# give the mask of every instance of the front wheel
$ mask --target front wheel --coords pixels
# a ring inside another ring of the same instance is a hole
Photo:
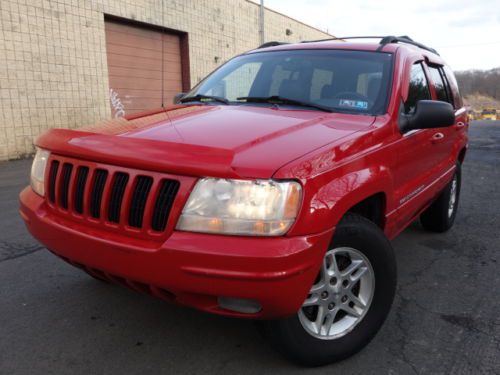
[[[323,365],[344,359],[362,349],[377,333],[384,321],[391,307],[396,287],[396,262],[391,245],[382,232],[374,223],[356,214],[347,214],[338,226],[330,247],[325,254],[319,273],[302,307],[295,316],[282,320],[263,322],[264,332],[276,348],[292,360],[302,365],[311,366]]]

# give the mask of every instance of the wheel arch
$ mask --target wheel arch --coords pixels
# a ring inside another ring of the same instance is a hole
[[[385,226],[385,219],[387,199],[385,192],[378,192],[364,199],[350,208],[346,213],[355,213],[360,215],[366,218],[375,224],[381,229],[384,230]]]
[[[393,205],[391,192],[393,188],[393,177],[387,168],[378,166],[355,171],[333,179],[322,185],[316,192],[305,198],[303,210],[298,221],[290,234],[311,233],[328,230],[336,227],[346,213],[351,212],[359,214],[371,220],[383,230],[386,224],[386,215]]]

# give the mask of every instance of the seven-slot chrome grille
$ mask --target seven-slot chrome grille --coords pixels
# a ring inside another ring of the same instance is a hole
[[[46,185],[47,189],[46,197],[50,205],[59,212],[94,223],[100,223],[112,227],[120,227],[133,231],[159,234],[165,231],[180,185],[179,181],[156,173],[116,167],[62,157],[53,156],[49,162]]]

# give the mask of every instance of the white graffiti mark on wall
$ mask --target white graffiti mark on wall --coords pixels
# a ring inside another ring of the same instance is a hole
[[[114,111],[114,118],[117,118],[125,116],[125,110],[124,106],[119,97],[117,92],[116,92],[112,89],[110,89],[110,100],[112,108]]]

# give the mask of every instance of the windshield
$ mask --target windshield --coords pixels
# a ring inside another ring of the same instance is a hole
[[[392,54],[376,52],[337,50],[328,50],[292,50],[254,53],[239,56],[231,60],[210,75],[190,92],[185,97],[192,97],[198,95],[227,99],[229,104],[238,103],[249,105],[270,105],[253,101],[249,98],[261,98],[279,97],[317,105],[328,108],[335,112],[344,112],[377,115],[386,112],[392,65]],[[295,105],[283,101],[284,105]]]

